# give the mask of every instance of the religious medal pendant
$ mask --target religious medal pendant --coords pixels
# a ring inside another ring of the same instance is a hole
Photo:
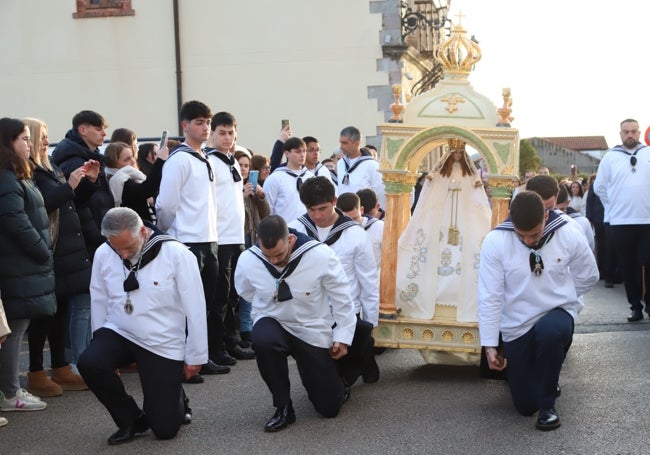
[[[533,274],[537,277],[541,276],[543,268],[539,262],[537,262],[534,266],[533,270]]]
[[[134,308],[129,297],[128,296],[124,304],[124,310],[127,315],[131,315],[133,312]]]
[[[274,294],[273,297],[273,301],[276,305],[278,302],[278,291],[277,286]]]

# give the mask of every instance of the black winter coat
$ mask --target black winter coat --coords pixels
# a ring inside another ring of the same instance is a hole
[[[54,292],[55,287],[49,223],[42,196],[31,180],[19,180],[12,171],[1,169],[0,174],[0,290],[5,311],[8,320],[26,319],[53,315],[56,310],[56,302]]]
[[[108,182],[105,173],[105,163],[104,156],[97,150],[90,150],[77,131],[71,129],[66,134],[65,139],[58,144],[52,154],[52,162],[59,166],[67,179],[72,172],[83,165],[87,161],[91,159],[100,162],[100,171],[97,181],[93,183],[83,178],[78,187],[78,192],[83,193],[90,191],[89,186],[96,186],[96,189],[88,201],[77,204],[77,212],[80,219],[84,238],[86,242],[87,249],[92,258],[96,250],[105,240],[101,235],[100,229],[102,220],[107,211],[114,206],[114,201],[108,186]]]
[[[92,195],[97,187],[90,185],[85,186],[87,193],[80,193],[80,184],[76,192],[68,185],[62,171],[57,167],[53,165],[53,172],[41,167],[36,167],[34,179],[43,197],[48,214],[58,209],[59,213],[58,231],[57,240],[54,246],[54,270],[56,281],[56,296],[62,298],[89,292],[89,288],[92,266],[90,258],[82,232],[80,220],[76,208],[75,202],[85,203]]]

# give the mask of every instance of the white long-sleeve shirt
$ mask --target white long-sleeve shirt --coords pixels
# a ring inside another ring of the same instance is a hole
[[[386,209],[386,199],[384,186],[381,173],[379,171],[379,163],[374,159],[367,159],[367,157],[361,156],[351,160],[346,157],[341,158],[337,162],[337,173],[338,183],[336,195],[339,195],[348,192],[356,193],[360,189],[370,188],[376,193],[377,199],[382,209]],[[345,160],[347,160],[351,168],[355,163],[364,157],[364,161],[360,163],[356,169],[349,173],[346,172]],[[343,182],[347,173],[349,179],[347,184]]]
[[[156,208],[157,226],[183,243],[206,243],[218,241],[217,224],[216,185],[214,179],[210,181],[207,166],[211,165],[202,161],[188,153],[177,149],[167,159],[163,168],[159,194],[156,200]]]
[[[583,233],[592,252],[595,251],[595,242],[594,231],[590,221],[583,215],[579,213],[573,213],[568,216],[578,224],[583,232]]]
[[[270,317],[278,321],[285,330],[308,344],[323,348],[330,348],[334,342],[340,342],[349,346],[352,341],[356,325],[356,320],[347,279],[340,262],[332,250],[325,245],[319,245],[305,252],[298,266],[285,280],[291,291],[293,298],[282,302],[274,302],[276,280],[266,268],[261,259],[249,250],[244,251],[239,258],[235,274],[235,286],[238,293],[242,298],[252,303],[251,314],[255,322],[264,317]]]
[[[379,288],[377,266],[372,247],[367,234],[361,225],[357,224],[343,231],[337,241],[330,246],[340,260],[347,278],[350,284],[350,295],[354,303],[355,313],[361,313],[361,318],[374,326],[378,326],[379,306]],[[288,225],[301,233],[307,234],[307,229],[300,221],[296,220]],[[329,233],[328,229],[319,240],[324,241]]]
[[[184,361],[187,365],[202,365],[208,361],[207,327],[204,294],[196,258],[184,245],[173,240],[162,243],[158,256],[137,272],[139,289],[127,293],[134,311],[128,315],[124,309],[127,294],[123,289],[123,283],[128,273],[119,255],[105,242],[97,249],[93,263],[90,291],[91,297],[91,323],[93,332],[102,326],[110,329],[141,347],[165,358]]]
[[[244,244],[244,232],[245,216],[244,201],[242,196],[243,186],[243,179],[237,182],[234,182],[230,166],[225,163],[215,156],[214,153],[222,153],[215,150],[208,154],[208,158],[214,171],[216,188],[217,224],[218,239],[221,245]],[[241,170],[238,161],[234,160],[233,166],[241,177]]]
[[[376,219],[372,220],[364,216],[361,223],[367,233],[368,237],[373,249],[373,251],[377,265],[378,273],[381,267],[381,252],[383,239],[384,221]],[[370,226],[368,226],[370,220],[371,222]]]
[[[648,191],[648,182],[650,182],[650,147],[638,145],[639,149],[636,155],[637,162],[635,166],[631,166],[631,154],[635,152],[619,145],[606,153],[600,162],[594,184],[594,190],[601,200],[605,209],[605,217],[611,225],[650,224],[650,191]]]
[[[514,340],[527,333],[541,317],[554,308],[564,308],[575,320],[584,305],[580,296],[594,287],[600,278],[594,256],[576,223],[568,223],[556,230],[554,236],[540,251],[544,265],[541,276],[535,276],[530,269],[530,249],[521,242],[513,231],[493,230],[484,239],[480,256],[478,292],[479,329],[482,346],[498,346],[500,330],[506,342]]]
[[[270,208],[270,213],[281,216],[288,223],[294,220],[307,211],[300,199],[299,191],[297,188],[297,175],[304,181],[315,176],[304,167],[301,171],[295,171],[290,169],[283,165],[282,167],[276,168],[264,182],[264,193]]]

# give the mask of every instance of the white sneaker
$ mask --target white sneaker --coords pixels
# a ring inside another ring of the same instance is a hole
[[[8,420],[6,418],[2,417],[0,417],[0,427],[4,426],[8,424]]]
[[[17,390],[15,397],[10,399],[5,398],[0,401],[0,411],[10,412],[11,411],[31,411],[42,410],[46,408],[47,404],[39,399],[41,398],[32,395],[22,388]]]

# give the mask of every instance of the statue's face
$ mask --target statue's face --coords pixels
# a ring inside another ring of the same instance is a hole
[[[456,161],[460,161],[463,155],[463,150],[461,149],[454,149],[452,152],[452,156],[455,162]]]

